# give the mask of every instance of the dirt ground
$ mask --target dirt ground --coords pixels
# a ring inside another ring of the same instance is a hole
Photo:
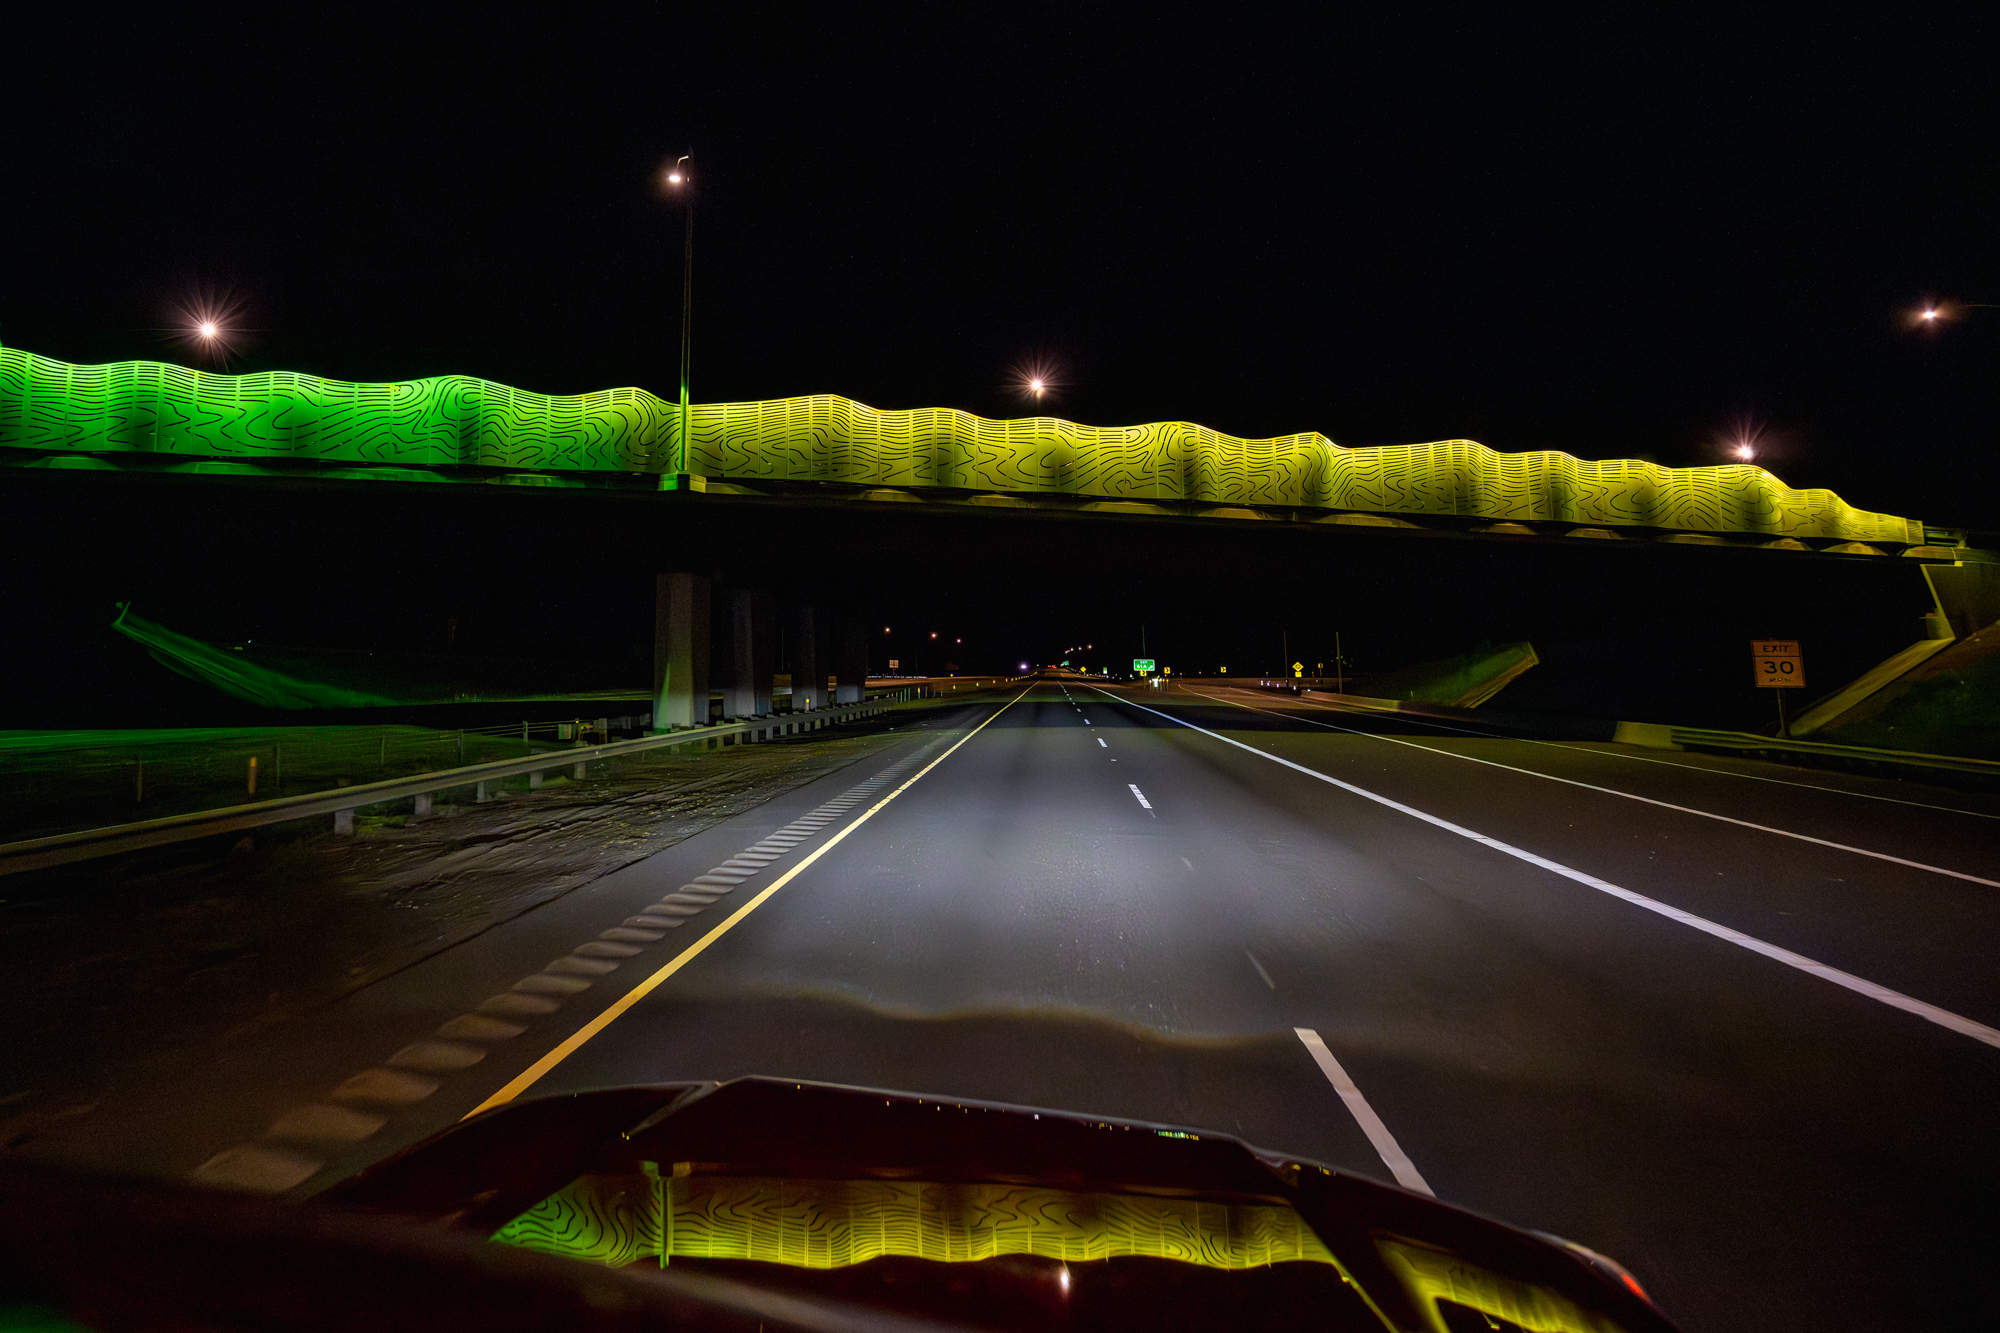
[[[664,750],[600,780],[558,780],[478,805],[440,806],[429,820],[357,816],[357,837],[336,839],[321,822],[258,831],[255,837],[187,844],[0,879],[0,963],[8,980],[8,1035],[0,1047],[0,1152],[15,1150],[48,1126],[85,1117],[124,1088],[157,1079],[225,1044],[338,998],[901,739],[916,717],[765,744],[705,751]]]

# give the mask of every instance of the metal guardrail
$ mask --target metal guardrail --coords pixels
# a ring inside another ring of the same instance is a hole
[[[589,762],[663,748],[740,737],[755,741],[880,714],[890,705],[884,700],[674,731],[640,738],[538,753],[524,758],[495,761],[277,799],[0,844],[0,876],[188,840],[318,816],[333,815],[335,833],[351,832],[354,810],[401,799],[414,799],[417,816],[429,814],[432,795],[439,791],[473,786],[482,800],[484,783],[526,774],[535,787],[545,772],[569,767],[578,778]]]
[[[1664,728],[1675,746],[1680,748],[1729,750],[1733,752],[1807,756],[1839,761],[1979,774],[2000,779],[2000,762],[1975,758],[1844,745],[1707,729],[1671,726]]]

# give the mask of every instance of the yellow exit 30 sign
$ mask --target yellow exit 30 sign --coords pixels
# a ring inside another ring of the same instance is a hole
[[[1802,657],[1798,641],[1770,640],[1754,640],[1753,645],[1753,663],[1756,685],[1762,688],[1798,688],[1804,686]]]

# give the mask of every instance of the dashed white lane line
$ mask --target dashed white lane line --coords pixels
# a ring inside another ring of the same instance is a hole
[[[2000,881],[1879,852],[1691,807],[1687,807],[1615,789],[1441,749],[1398,738],[1337,726],[1307,718],[1288,718],[1311,725],[1421,750],[1427,753],[1491,767],[1615,796],[1688,815],[1693,815],[1767,833],[1991,887],[2000,888]],[[1196,691],[1202,697],[1267,716],[1282,717],[1288,716]]]
[[[1102,738],[1097,738],[1097,742],[1101,747],[1108,748],[1106,741]]]
[[[1297,1027],[1295,1033],[1334,1088],[1399,1184],[1406,1189],[1434,1197],[1434,1192],[1316,1031]]]
[[[2000,1048],[2000,1029],[1994,1028],[1637,893],[1381,795],[1143,705],[1121,702],[1404,814],[1748,950],[1996,1048]]]
[[[1153,806],[1148,800],[1136,784],[1127,784],[1130,790],[1140,805],[1148,810],[1152,810]]]

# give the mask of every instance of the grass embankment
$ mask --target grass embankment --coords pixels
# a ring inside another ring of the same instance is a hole
[[[1813,738],[1840,744],[2000,760],[2000,624],[1995,624],[1947,648],[1883,690],[1863,701]]]

